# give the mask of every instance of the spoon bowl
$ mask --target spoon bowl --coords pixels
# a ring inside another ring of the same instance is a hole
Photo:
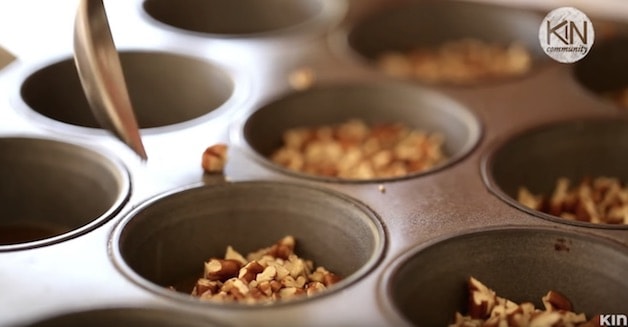
[[[83,89],[96,119],[102,127],[110,131],[136,153],[143,160],[147,160],[147,155],[142,142],[138,125],[129,96],[119,57],[115,46],[102,0],[81,0],[76,15],[74,29],[74,58]]]

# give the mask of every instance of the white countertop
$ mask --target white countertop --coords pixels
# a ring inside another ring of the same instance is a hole
[[[72,32],[74,23],[74,17],[77,6],[79,0],[0,0],[0,45],[19,58],[26,60],[47,55],[53,51],[60,51],[60,49],[71,49],[73,40]]]

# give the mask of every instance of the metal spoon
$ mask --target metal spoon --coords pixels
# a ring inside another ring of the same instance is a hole
[[[147,156],[141,139],[139,129],[128,93],[119,57],[113,41],[103,2],[99,0],[80,0],[74,27],[74,54],[75,62],[84,91],[93,113],[101,126],[112,132],[127,145],[143,160],[147,160]]]

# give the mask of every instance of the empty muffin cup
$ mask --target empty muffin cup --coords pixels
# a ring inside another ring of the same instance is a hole
[[[548,198],[553,196],[559,178],[566,178],[574,186],[578,185],[582,179],[603,177],[614,178],[624,183],[628,180],[628,172],[625,168],[628,163],[626,152],[628,148],[628,121],[621,119],[586,119],[567,121],[549,124],[525,131],[493,147],[483,159],[482,172],[486,185],[492,193],[513,206],[536,216],[556,222],[588,227],[609,228],[628,228],[627,224],[594,223],[581,219],[568,219],[536,210],[519,202],[522,186],[535,195],[544,195]]]
[[[537,14],[517,8],[460,1],[415,1],[386,7],[357,21],[348,31],[346,38],[350,51],[381,71],[391,76],[438,84],[459,84],[470,85],[526,76],[538,62],[545,60],[545,56],[539,46],[538,30],[543,18]]]
[[[628,65],[626,65],[626,59],[628,55],[628,36],[606,39],[595,45],[587,55],[587,56],[574,65],[574,75],[577,81],[585,88],[601,98],[614,104],[621,109],[628,109]]]
[[[468,301],[468,278],[474,277],[495,291],[497,295],[517,303],[532,302],[539,309],[545,309],[540,299],[551,290],[562,294],[572,303],[574,312],[585,313],[588,320],[599,314],[623,313],[628,299],[628,281],[622,277],[628,266],[628,248],[612,241],[591,235],[548,228],[518,227],[502,227],[479,231],[471,231],[438,240],[411,250],[396,260],[381,280],[385,296],[383,303],[409,325],[420,326],[445,326],[454,322],[455,312],[466,314]]]
[[[100,327],[123,326],[146,327],[169,327],[173,326],[188,327],[201,327],[220,326],[222,325],[205,317],[201,317],[193,314],[165,309],[133,308],[107,308],[61,314],[24,326],[27,327],[82,327],[87,326]]]
[[[243,139],[253,151],[255,157],[284,173],[330,181],[368,181],[372,182],[394,179],[386,177],[378,177],[363,179],[332,176],[310,173],[305,170],[290,169],[271,160],[273,153],[282,147],[286,131],[294,128],[328,126],[341,124],[353,119],[359,119],[368,125],[387,124],[402,124],[410,129],[441,135],[443,159],[428,169],[418,170],[395,178],[413,177],[442,168],[459,160],[470,152],[481,138],[481,126],[475,115],[459,103],[437,92],[409,84],[392,82],[379,82],[377,83],[326,85],[288,94],[266,104],[250,115],[242,128]],[[420,152],[418,148],[411,153]]]
[[[100,153],[77,145],[55,140],[25,137],[1,137],[0,142],[0,200],[2,204],[0,224],[0,251],[5,251],[29,248],[53,243],[82,234],[94,228],[116,214],[129,198],[130,182],[126,169],[118,162]]]
[[[201,33],[211,36],[229,37],[256,36],[272,33],[284,32],[292,29],[320,24],[341,13],[342,1],[326,0],[299,0],[295,1],[277,0],[258,1],[250,0],[221,1],[217,0],[192,0],[173,2],[165,0],[146,0],[143,4],[144,11],[151,17],[159,22],[178,29],[190,32]]]
[[[117,267],[132,280],[149,290],[163,296],[193,304],[259,307],[254,304],[242,304],[238,302],[201,301],[189,295],[196,282],[203,274],[203,264],[211,258],[224,258],[227,245],[244,255],[250,252],[272,245],[285,236],[293,236],[296,241],[295,252],[299,257],[313,261],[316,266],[322,266],[341,277],[341,281],[314,296],[302,296],[276,303],[291,303],[322,296],[344,288],[360,279],[377,264],[384,250],[385,241],[383,229],[376,215],[360,203],[344,196],[327,190],[289,184],[268,182],[240,182],[215,185],[193,186],[156,197],[135,209],[115,227],[111,240],[112,255]],[[174,286],[177,291],[168,288]]]
[[[206,116],[218,109],[231,97],[234,91],[234,81],[225,71],[209,62],[197,58],[170,53],[158,52],[120,51],[120,58],[127,86],[139,127],[143,129],[169,126],[183,123]],[[54,121],[76,126],[94,128],[101,128],[93,115],[83,91],[73,58],[69,58],[38,69],[26,77],[21,86],[20,93],[22,101],[32,110]]]

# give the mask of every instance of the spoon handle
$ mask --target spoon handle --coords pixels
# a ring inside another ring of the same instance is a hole
[[[141,138],[139,129],[127,89],[119,57],[113,41],[103,2],[99,0],[80,0],[74,27],[74,58],[83,89],[95,117],[102,127],[107,129],[128,146],[143,160],[148,160]]]

